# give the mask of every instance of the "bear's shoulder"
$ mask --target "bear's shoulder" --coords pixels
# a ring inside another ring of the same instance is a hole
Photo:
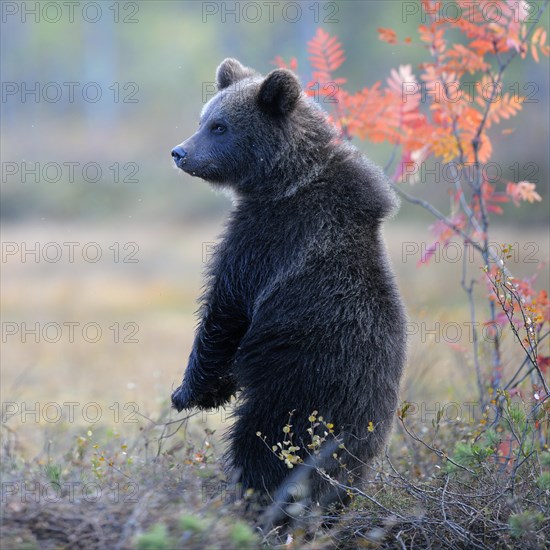
[[[393,214],[399,206],[399,202],[387,176],[382,169],[371,161],[354,146],[346,142],[340,142],[331,147],[330,159],[325,165],[319,179],[322,185],[310,187],[312,194],[324,195],[323,201],[333,201],[335,205],[344,205],[349,209],[350,213],[354,211],[361,212],[370,218],[381,220]]]

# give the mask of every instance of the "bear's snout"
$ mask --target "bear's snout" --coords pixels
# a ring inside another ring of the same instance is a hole
[[[182,167],[186,162],[187,152],[180,146],[182,145],[178,145],[171,151],[171,155],[177,167],[181,169]]]

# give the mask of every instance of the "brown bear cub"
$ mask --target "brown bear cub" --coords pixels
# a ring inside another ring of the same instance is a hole
[[[218,93],[203,107],[198,131],[171,152],[176,165],[187,173],[232,191],[236,200],[224,234],[209,265],[196,336],[183,382],[172,394],[172,403],[178,411],[195,407],[203,409],[223,406],[236,394],[235,422],[229,433],[228,471],[237,473],[243,489],[273,495],[289,482],[289,464],[310,463],[315,450],[311,415],[324,420],[313,432],[328,440],[337,435],[340,445],[318,465],[328,476],[347,485],[360,478],[364,466],[381,450],[394,418],[406,352],[405,312],[381,234],[381,223],[395,209],[397,201],[383,172],[340,136],[318,105],[304,94],[294,73],[284,69],[274,70],[264,77],[233,59],[225,59],[216,71]],[[308,494],[312,502],[320,502],[333,490],[329,481],[312,468]],[[292,436],[292,453],[286,463],[271,448]],[[287,423],[291,433],[282,432]]]

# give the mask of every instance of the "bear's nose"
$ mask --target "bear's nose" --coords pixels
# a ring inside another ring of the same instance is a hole
[[[178,145],[171,151],[171,155],[175,163],[178,164],[187,156],[187,152],[180,146]]]

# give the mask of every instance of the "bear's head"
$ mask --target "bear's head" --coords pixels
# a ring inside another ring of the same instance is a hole
[[[177,167],[189,174],[199,177],[211,183],[232,188],[239,194],[246,195],[274,190],[285,192],[285,188],[308,180],[308,174],[313,174],[326,157],[325,148],[336,135],[321,109],[302,92],[300,83],[293,73],[285,69],[276,69],[264,77],[233,59],[225,59],[216,71],[217,94],[202,108],[198,131],[172,150],[172,156]]]

